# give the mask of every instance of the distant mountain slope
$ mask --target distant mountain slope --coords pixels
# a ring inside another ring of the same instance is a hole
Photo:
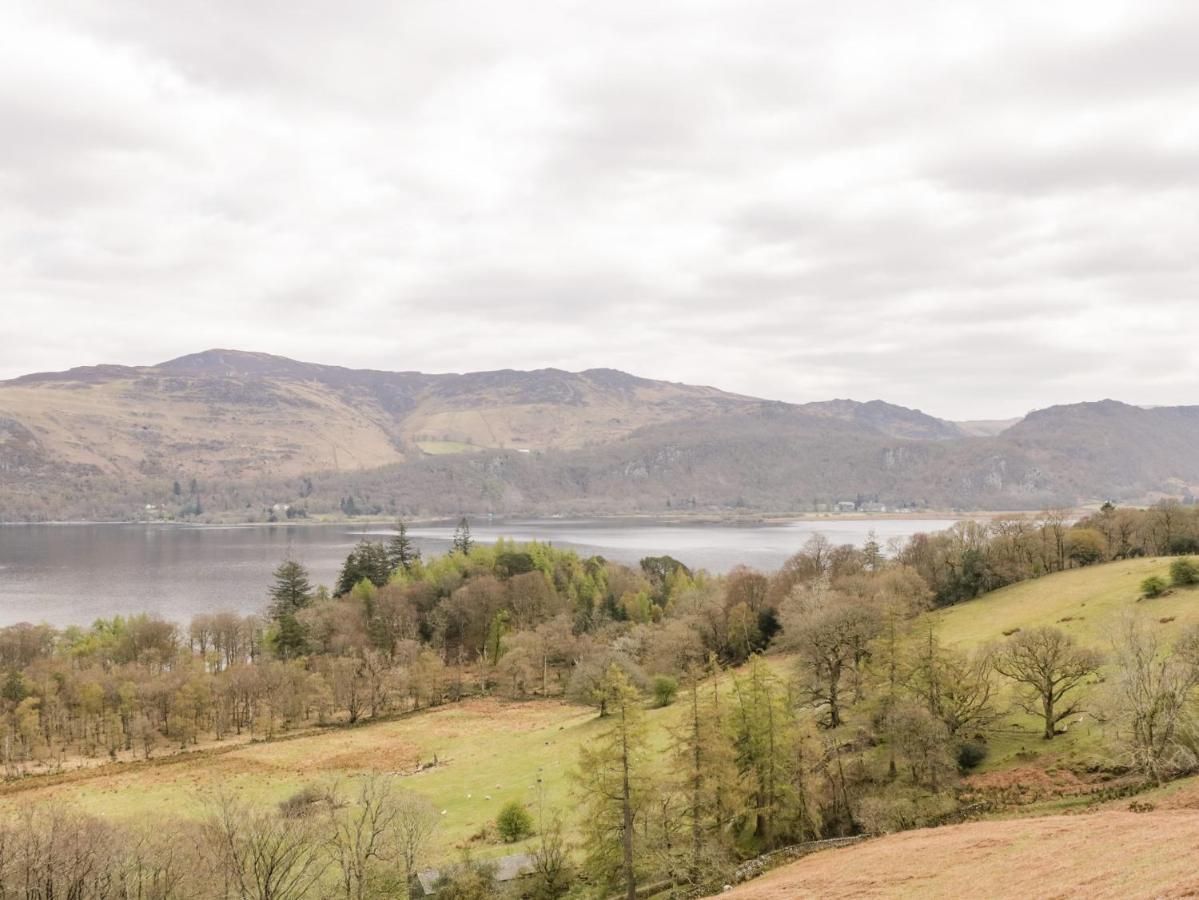
[[[0,519],[131,517],[143,514],[226,519],[261,518],[276,506],[313,514],[361,511],[411,514],[595,512],[618,513],[687,509],[797,512],[848,501],[914,507],[1029,508],[1098,499],[1136,500],[1199,491],[1199,407],[1144,409],[1110,401],[1042,409],[996,434],[980,437],[959,425],[889,403],[840,400],[798,405],[759,400],[702,387],[648,380],[606,368],[573,373],[552,369],[431,375],[325,366],[262,354],[215,349],[147,367],[98,366],[31,375],[0,383]]]
[[[974,436],[985,437],[997,435],[1020,422],[1020,418],[998,420],[988,419],[957,421],[953,423],[963,434]]]
[[[942,440],[964,437],[967,433],[953,423],[930,416],[919,410],[914,410],[877,400],[862,403],[850,400],[839,399],[805,404],[800,407],[803,411],[818,415],[827,416],[868,426],[892,437],[915,439]]]

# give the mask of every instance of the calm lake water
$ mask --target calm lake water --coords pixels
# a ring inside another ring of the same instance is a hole
[[[288,552],[308,567],[315,583],[331,584],[347,552],[363,537],[384,541],[392,532],[384,526],[337,525],[194,527],[173,525],[91,524],[83,525],[0,525],[0,626],[26,620],[57,625],[89,623],[98,617],[149,610],[182,622],[199,612],[233,609],[246,613],[262,609],[273,570]],[[472,522],[474,539],[490,543],[499,537],[542,541],[631,564],[648,555],[669,554],[694,567],[722,573],[741,563],[765,571],[774,570],[816,532],[835,543],[863,544],[872,529],[884,546],[889,539],[950,527],[952,520],[859,519],[826,519],[778,524],[688,524],[623,520],[517,520]],[[447,551],[455,526],[440,526],[412,526],[409,533],[427,556]]]

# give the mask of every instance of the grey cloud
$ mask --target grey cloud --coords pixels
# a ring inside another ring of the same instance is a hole
[[[1199,130],[1193,125],[1199,17],[1188,3],[967,4],[868,2],[849,7],[810,3],[524,4],[367,2],[340,9],[324,3],[55,0],[0,9],[0,30],[17,48],[0,65],[0,377],[93,362],[149,363],[211,345],[245,347],[338,364],[433,370],[611,366],[786,400],[875,395],[953,417],[1008,416],[1038,405],[1107,396],[1165,404],[1195,399],[1198,357],[1179,325],[1195,295]]]

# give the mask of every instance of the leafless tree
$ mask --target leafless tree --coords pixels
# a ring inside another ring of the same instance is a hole
[[[405,882],[409,889],[419,863],[427,850],[439,820],[436,811],[428,800],[414,793],[402,792],[394,796],[394,816],[393,823],[396,851],[403,866]]]
[[[310,896],[329,866],[329,860],[322,850],[316,827],[317,821],[313,816],[283,816],[273,812],[252,810],[228,796],[221,796],[203,829],[207,849],[237,895],[248,900],[296,900]]]
[[[1189,657],[1187,635],[1175,652],[1164,653],[1157,635],[1145,628],[1138,619],[1130,617],[1122,622],[1115,640],[1116,667],[1110,690],[1112,713],[1124,732],[1133,764],[1157,784],[1174,774],[1192,769],[1198,761],[1184,740],[1192,722],[1192,700],[1194,689],[1199,683],[1199,669]]]
[[[1100,655],[1092,649],[1079,647],[1071,636],[1056,628],[1042,627],[1020,632],[999,648],[994,656],[994,667],[1001,674],[1015,681],[1026,690],[1016,703],[1028,713],[1042,718],[1044,725],[1044,738],[1048,740],[1056,736],[1058,724],[1078,711],[1079,699],[1075,696],[1067,702],[1066,697],[1077,689],[1085,679],[1094,673],[1101,663]]]
[[[343,808],[330,804],[330,852],[340,873],[341,884],[346,900],[364,900],[373,877],[396,856],[398,832],[397,824],[401,811],[401,805],[390,783],[377,774],[363,777],[354,802]]]

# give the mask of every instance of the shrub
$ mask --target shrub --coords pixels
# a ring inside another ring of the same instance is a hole
[[[988,749],[986,745],[977,741],[967,741],[959,746],[957,754],[957,764],[963,770],[971,770],[981,764],[988,754]]]
[[[327,789],[319,785],[310,784],[303,787],[280,803],[279,808],[281,815],[288,818],[303,818],[315,812],[324,804],[332,802],[332,797]]]
[[[657,707],[665,707],[670,705],[674,700],[678,692],[678,684],[676,680],[668,676],[657,676],[653,682],[653,693]]]
[[[1145,597],[1158,597],[1164,592],[1168,585],[1165,580],[1157,576],[1151,576],[1142,581],[1141,586],[1141,591]]]
[[[492,900],[496,895],[496,864],[487,862],[476,862],[465,856],[462,862],[443,871],[436,883],[436,896],[442,900]]]
[[[1170,571],[1171,582],[1177,586],[1184,586],[1199,583],[1199,566],[1193,558],[1184,557],[1171,562]]]
[[[502,808],[496,820],[496,827],[502,839],[508,843],[513,843],[531,835],[533,831],[533,821],[531,815],[524,805],[517,801],[511,801]]]

